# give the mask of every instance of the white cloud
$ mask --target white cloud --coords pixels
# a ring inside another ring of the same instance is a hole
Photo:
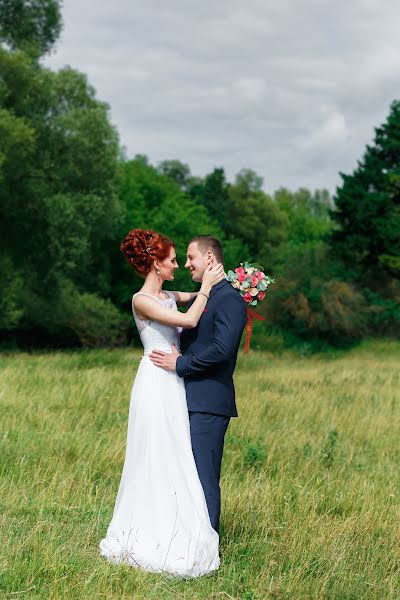
[[[346,124],[344,115],[334,108],[330,109],[325,108],[320,112],[325,113],[325,115],[321,124],[313,129],[312,134],[305,140],[304,147],[312,152],[318,152],[329,144],[334,143],[340,144],[345,143],[350,136],[350,133]]]
[[[266,90],[267,87],[265,81],[261,78],[257,77],[249,78],[243,78],[243,77],[234,83],[234,88],[236,87],[239,93],[248,101],[258,103],[265,98]]]
[[[87,0],[84,12],[79,0],[68,0],[64,5],[64,30],[56,52],[45,60],[55,69],[68,64],[86,73],[101,99],[111,104],[112,119],[129,154],[145,153],[154,163],[166,158],[178,158],[190,164],[193,174],[204,174],[216,166],[224,166],[230,179],[243,167],[253,168],[264,177],[266,188],[272,190],[282,185],[293,188],[301,186],[334,188],[340,181],[338,173],[352,171],[373,135],[373,129],[386,118],[391,101],[399,96],[400,37],[397,32],[400,15],[400,4],[394,0],[350,0],[336,4],[325,0],[280,0],[279,4],[258,0],[224,0],[195,3],[173,0],[163,4],[154,0],[133,3],[127,0]]]

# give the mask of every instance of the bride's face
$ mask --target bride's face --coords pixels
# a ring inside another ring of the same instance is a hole
[[[158,263],[158,269],[160,272],[160,277],[164,280],[170,281],[174,280],[174,271],[179,268],[179,266],[176,260],[176,256],[175,249],[171,246],[168,257]]]

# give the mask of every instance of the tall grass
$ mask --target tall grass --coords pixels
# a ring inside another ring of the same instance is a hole
[[[68,353],[0,354],[1,462],[1,587],[3,598],[56,599],[240,599],[245,600],[323,598],[331,600],[400,599],[400,543],[399,478],[400,450],[399,433],[400,345],[393,342],[367,342],[357,349],[341,354],[303,358],[290,352],[280,354],[253,352],[239,359],[236,381],[240,418],[232,421],[227,435],[222,478],[223,504],[220,570],[212,576],[182,581],[109,564],[99,555],[98,546],[111,517],[123,461],[130,390],[141,353],[135,350],[108,350]]]

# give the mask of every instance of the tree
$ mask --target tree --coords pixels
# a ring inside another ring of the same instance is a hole
[[[308,189],[302,188],[295,192],[291,192],[285,188],[281,188],[274,193],[274,200],[279,208],[287,217],[287,243],[292,246],[295,245],[308,244],[313,241],[325,240],[332,229],[332,222],[330,216],[331,204],[329,194],[326,190],[317,190],[312,194]]]
[[[343,276],[343,267],[340,262],[334,259],[327,243],[333,226],[330,216],[331,203],[329,193],[324,190],[318,190],[313,193],[303,187],[295,192],[282,188],[275,192],[274,201],[287,218],[285,238],[277,249],[274,273],[277,284],[273,287],[269,302],[261,309],[271,322],[282,330],[286,338],[292,341],[307,341],[320,348],[327,344],[344,344],[361,338],[367,329],[368,315],[365,298],[359,289]]]
[[[367,329],[368,314],[364,296],[354,284],[343,280],[340,266],[330,256],[329,247],[322,242],[311,242],[294,245],[286,244],[282,255],[276,267],[275,275],[276,285],[272,288],[269,300],[261,309],[271,323],[279,327],[287,338],[293,341],[304,340],[311,342],[317,347],[323,347],[326,343],[341,345],[361,338]]]
[[[400,101],[394,101],[391,106],[390,113],[385,123],[376,129],[374,143],[367,147],[362,159],[351,175],[342,174],[343,184],[337,191],[335,198],[336,209],[331,213],[338,226],[332,237],[332,248],[344,262],[354,278],[373,288],[375,282],[379,281],[380,287],[388,285],[391,278],[399,278],[400,270]]]
[[[235,184],[238,189],[245,195],[249,195],[249,194],[262,191],[263,183],[263,178],[254,171],[250,169],[241,169],[241,171],[236,175]]]
[[[241,240],[247,247],[250,254],[249,258],[261,263],[270,271],[276,257],[276,249],[285,238],[287,218],[272,199],[262,189],[262,178],[250,170],[243,170],[237,176],[234,184],[230,185],[229,190],[230,203],[226,227],[229,237]]]
[[[53,336],[71,327],[62,315],[67,313],[59,309],[64,303],[65,289],[74,289],[75,298],[84,293],[97,295],[100,302],[109,295],[111,282],[110,252],[122,216],[117,194],[119,149],[117,135],[109,120],[107,105],[97,100],[94,91],[84,76],[67,67],[56,74],[43,67],[30,55],[0,48],[0,69],[2,76],[0,93],[0,255],[6,258],[5,264],[10,275],[3,280],[8,299],[0,304],[0,322],[10,327],[30,329],[43,328]]]
[[[60,8],[61,0],[1,0],[0,7],[0,41],[7,44],[12,50],[22,50],[34,56],[40,56],[48,52],[58,38],[62,27]]]
[[[223,168],[215,168],[212,172],[205,177],[202,197],[201,202],[213,219],[217,221],[225,233],[227,230],[227,222],[229,218],[230,197],[229,196],[229,186],[225,177],[225,173]]]
[[[9,256],[3,254],[0,258],[0,330],[6,331],[14,329],[18,324],[22,316],[21,299],[22,295],[23,283],[22,279],[16,272],[13,264]]]
[[[181,162],[181,161],[175,159],[173,160],[165,160],[159,163],[158,170],[165,175],[172,179],[180,189],[186,191],[187,189],[190,177],[190,169],[188,165]]]

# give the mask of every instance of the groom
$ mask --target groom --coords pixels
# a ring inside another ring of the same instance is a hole
[[[183,330],[181,337],[181,356],[174,346],[171,354],[156,350],[149,355],[154,364],[167,370],[176,371],[185,381],[193,453],[206,500],[211,524],[218,533],[221,506],[219,481],[225,434],[231,417],[237,415],[233,377],[241,335],[246,322],[246,307],[242,297],[231,285],[228,281],[224,280],[212,288],[206,307],[197,327],[193,329]],[[205,271],[209,264],[223,263],[223,249],[220,241],[212,236],[197,236],[189,243],[185,267],[189,269],[194,281],[201,282]]]

